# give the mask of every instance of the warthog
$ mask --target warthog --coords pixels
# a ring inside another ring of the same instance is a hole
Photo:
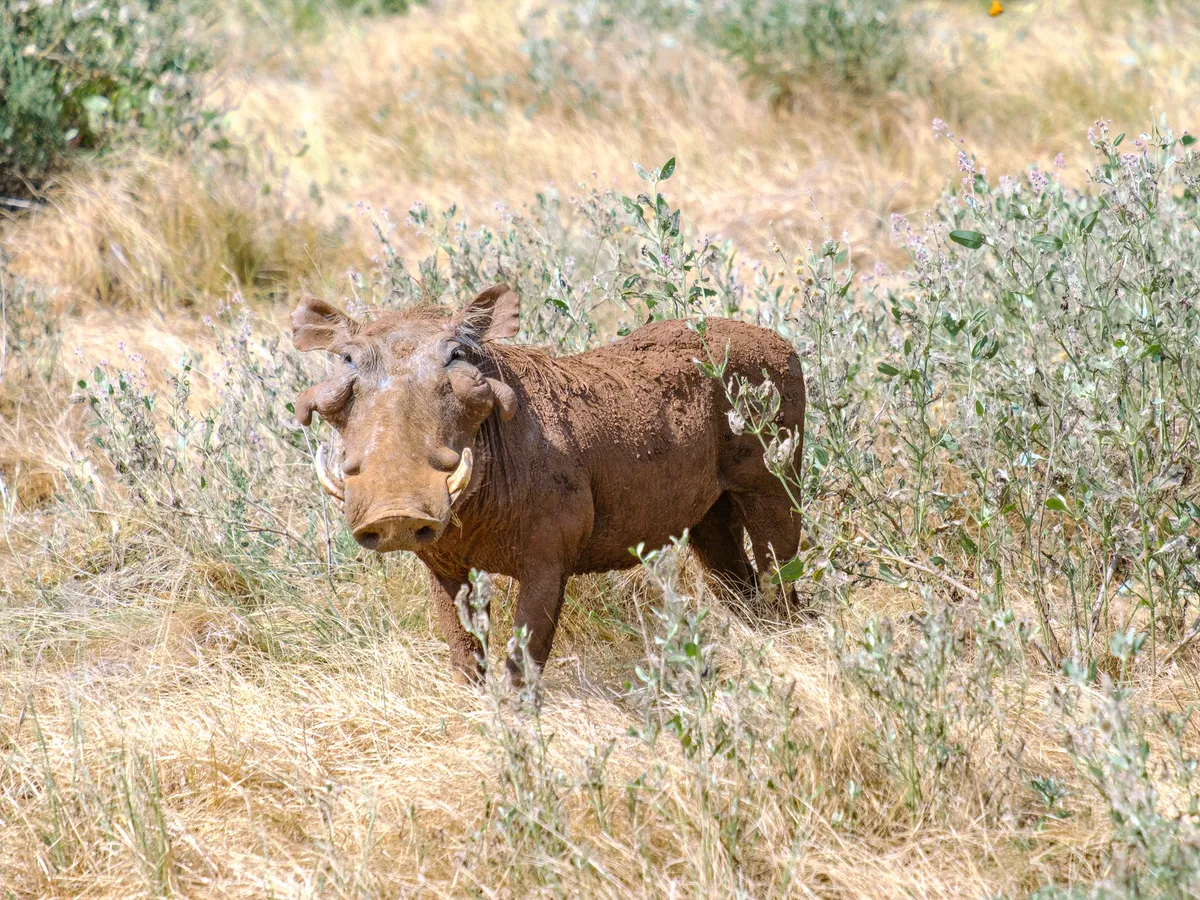
[[[722,384],[698,370],[696,359],[706,357],[702,339],[681,320],[650,323],[610,345],[559,359],[535,348],[496,343],[518,333],[519,297],[504,284],[485,290],[457,315],[435,306],[417,306],[360,323],[322,301],[305,301],[292,315],[293,342],[300,351],[325,350],[340,357],[342,366],[326,381],[302,392],[295,405],[297,419],[307,426],[316,411],[338,430],[345,449],[339,477],[317,453],[318,480],[343,506],[346,520],[360,546],[382,553],[403,550],[415,552],[430,572],[434,607],[459,681],[478,678],[480,645],[461,624],[455,601],[472,568],[507,575],[520,582],[514,623],[527,629],[529,654],[540,668],[548,658],[569,575],[627,568],[637,563],[629,549],[640,542],[656,548],[690,528],[690,545],[711,578],[750,598],[755,590],[755,574],[745,552],[744,533],[748,533],[760,574],[796,554],[800,535],[799,521],[780,482],[768,472],[757,437],[732,433],[727,417],[729,406]],[[778,421],[802,439],[806,400],[800,361],[790,345],[769,330],[726,319],[710,318],[705,338],[714,358],[728,358],[727,374],[774,381],[782,397]],[[519,676],[520,660],[508,659],[509,672]]]

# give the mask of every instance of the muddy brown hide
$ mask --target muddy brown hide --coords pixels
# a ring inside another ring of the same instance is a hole
[[[752,600],[756,575],[744,547],[748,533],[758,570],[765,572],[797,552],[801,525],[780,482],[767,471],[757,437],[731,433],[722,384],[698,371],[695,359],[728,357],[727,373],[761,383],[765,371],[783,395],[778,422],[802,437],[806,397],[800,361],[790,345],[772,331],[727,319],[709,318],[705,342],[681,320],[651,323],[613,344],[559,359],[533,348],[495,343],[517,332],[518,299],[507,286],[498,284],[454,316],[428,306],[387,313],[365,325],[318,301],[305,302],[293,315],[293,338],[298,350],[323,349],[342,360],[330,380],[305,391],[296,402],[297,418],[306,426],[317,411],[340,431],[344,447],[343,477],[325,474],[321,482],[343,500],[347,523],[362,546],[381,552],[413,550],[429,569],[436,612],[458,678],[478,676],[478,642],[462,627],[454,600],[472,568],[510,576],[520,583],[514,624],[527,627],[529,653],[540,667],[549,653],[568,576],[626,568],[637,564],[629,549],[641,542],[657,548],[690,528],[691,546],[711,579]]]

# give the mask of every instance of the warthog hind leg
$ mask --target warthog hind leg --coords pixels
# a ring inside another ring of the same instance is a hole
[[[744,527],[740,511],[728,493],[724,493],[697,524],[690,529],[690,543],[704,569],[711,586],[719,590],[730,591],[746,602],[753,599],[755,587],[754,573],[745,550]]]
[[[801,524],[799,514],[793,511],[791,502],[785,491],[780,487],[735,495],[753,548],[759,590],[769,605],[779,605],[781,612],[794,604],[795,592],[792,585],[779,586],[772,584],[771,579],[779,567],[794,557],[798,550],[801,538]]]

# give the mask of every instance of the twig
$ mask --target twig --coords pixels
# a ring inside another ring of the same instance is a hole
[[[1092,614],[1091,620],[1089,624],[1088,641],[1089,649],[1094,639],[1099,625],[1099,620],[1106,603],[1108,588],[1114,572],[1116,559],[1114,554],[1110,559],[1105,572]]]
[[[876,554],[896,564],[907,566],[935,577],[963,593],[976,602],[981,602],[981,595],[975,590],[970,588],[948,575],[930,567],[904,558],[885,550],[879,550]],[[1036,640],[1029,641],[1052,670],[1057,667],[1048,649]],[[1194,633],[1200,632],[1200,619],[1194,629]]]
[[[249,532],[273,534],[287,538],[299,545],[303,545],[303,540],[290,531],[253,525],[208,514],[197,511],[174,507],[161,500],[157,500],[157,505],[167,512],[189,518],[194,518],[242,528]]]
[[[976,602],[980,601],[981,597],[978,592],[946,574],[928,566],[904,558],[885,550],[878,550],[877,554],[897,564],[909,567],[933,576],[958,590]]]
[[[1162,662],[1164,666],[1171,661],[1177,654],[1190,645],[1200,632],[1200,617],[1198,617],[1186,636],[1165,656]]]

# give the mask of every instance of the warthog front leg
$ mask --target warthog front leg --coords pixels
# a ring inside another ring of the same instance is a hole
[[[461,684],[471,684],[480,682],[482,674],[480,659],[482,648],[481,642],[464,627],[454,600],[462,587],[468,583],[466,575],[455,578],[444,578],[430,571],[431,592],[439,627],[449,648],[454,680]]]
[[[514,631],[523,627],[528,637],[526,646],[531,661],[539,671],[543,668],[550,654],[559,615],[563,601],[567,577],[563,568],[557,565],[537,569],[519,578],[519,591],[517,607],[514,619]],[[516,683],[523,682],[525,667],[518,647],[509,657],[506,664],[509,677]]]

